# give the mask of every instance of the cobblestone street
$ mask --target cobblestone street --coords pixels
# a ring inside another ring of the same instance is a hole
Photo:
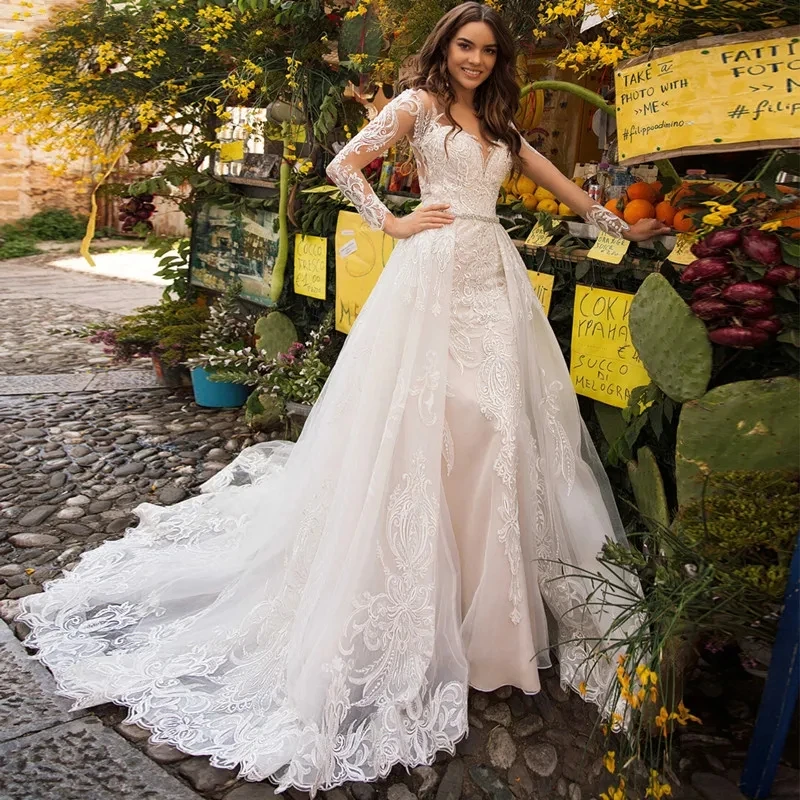
[[[111,367],[99,344],[48,334],[48,329],[98,321],[159,299],[159,287],[49,269],[39,262],[0,262],[0,618],[0,767],[0,800],[190,800],[266,800],[275,796],[271,785],[238,781],[235,772],[212,767],[205,758],[190,757],[169,746],[148,744],[145,730],[123,724],[125,710],[111,705],[70,713],[68,700],[55,696],[48,671],[27,656],[19,640],[26,632],[15,619],[18,598],[41,591],[41,584],[73,566],[82,553],[122,534],[137,520],[131,511],[143,501],[165,505],[181,501],[255,440],[239,411],[199,409],[192,401],[191,391],[156,388],[149,365]],[[608,787],[599,744],[589,742],[596,719],[589,705],[563,692],[553,671],[543,674],[544,690],[534,698],[507,687],[490,694],[470,693],[470,735],[458,745],[456,756],[441,755],[435,766],[394,771],[384,782],[351,785],[325,793],[325,800],[448,800],[488,798],[495,800],[590,800]],[[673,796],[703,800],[737,800],[736,777],[742,764],[727,757],[733,743],[722,737],[699,737],[685,767],[695,789],[687,784]],[[291,800],[305,800],[309,795],[291,789]],[[797,776],[787,772],[787,787]]]

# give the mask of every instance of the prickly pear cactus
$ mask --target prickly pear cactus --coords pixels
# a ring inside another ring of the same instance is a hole
[[[654,455],[648,446],[638,449],[637,460],[628,461],[627,467],[638,509],[647,526],[652,530],[656,530],[661,527],[668,527],[670,523],[670,516],[662,476]]]
[[[272,395],[260,392],[256,390],[250,394],[245,405],[245,423],[252,429],[260,431],[269,432],[276,429],[281,422],[283,407],[282,401]]]
[[[266,359],[272,359],[281,353],[285,353],[293,343],[297,341],[297,331],[291,320],[283,313],[275,311],[259,319],[255,325],[256,345]]]
[[[713,473],[747,470],[785,470],[796,473],[800,468],[800,418],[798,400],[799,380],[789,377],[731,383],[715,388],[698,400],[690,401],[683,406],[677,431],[676,472],[679,506],[702,497],[706,476]]]
[[[653,273],[645,279],[632,302],[629,320],[632,340],[647,371],[654,382],[674,401],[683,402],[701,397],[706,390],[711,375],[712,349],[704,323],[694,315],[689,307],[661,274]]]

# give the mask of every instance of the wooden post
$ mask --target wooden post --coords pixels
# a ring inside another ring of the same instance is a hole
[[[799,534],[792,561],[785,597],[785,607],[782,614],[762,699],[747,759],[740,782],[740,788],[747,797],[759,800],[769,797],[790,724],[800,691],[800,538]]]

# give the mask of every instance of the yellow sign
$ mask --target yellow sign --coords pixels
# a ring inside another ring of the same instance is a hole
[[[382,232],[371,229],[357,213],[342,211],[338,217],[335,238],[336,266],[336,330],[348,333],[375,285],[394,247],[394,240]]]
[[[525,242],[526,246],[539,247],[544,247],[552,240],[553,236],[552,234],[547,234],[541,224],[537,223],[532,229]]]
[[[697,239],[697,237],[691,234],[678,234],[675,246],[668,256],[668,260],[679,265],[689,265],[698,258],[691,252],[691,248]]]
[[[239,161],[244,159],[245,148],[245,144],[244,140],[235,140],[237,141],[223,142],[220,147],[220,160],[223,162]]]
[[[573,318],[570,373],[576,392],[613,406],[626,408],[632,389],[649,383],[650,379],[631,341],[628,321],[630,306],[634,295],[577,285],[576,290]]]
[[[528,276],[535,293],[541,304],[544,310],[545,315],[549,314],[552,297],[552,293],[554,280],[554,275],[528,270]]]
[[[616,265],[620,264],[630,245],[630,241],[620,238],[616,238],[605,232],[600,232],[599,236],[594,245],[588,252],[587,257]]]
[[[296,234],[295,238],[294,259],[294,289],[295,293],[324,300],[326,295],[327,238],[321,237]]]
[[[661,57],[615,71],[619,160],[629,163],[668,157],[685,148],[705,148],[754,143],[754,147],[765,146],[771,141],[797,137],[800,115],[800,28],[786,28],[782,37],[767,30],[759,40],[741,41],[745,36],[731,35],[728,43],[707,47],[700,39],[688,50],[684,44],[665,49]]]

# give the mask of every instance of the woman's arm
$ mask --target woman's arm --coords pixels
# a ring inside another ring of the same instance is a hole
[[[372,187],[364,177],[362,171],[365,166],[402,138],[413,134],[416,119],[423,110],[425,98],[423,93],[415,90],[407,90],[396,97],[367,125],[349,142],[342,148],[327,168],[327,174],[357,210],[371,228],[384,230],[397,238],[404,238],[427,228],[439,227],[451,221],[452,217],[444,212],[446,205],[430,206],[400,220],[396,219],[376,195]]]
[[[631,226],[607,209],[597,203],[585,192],[560,172],[554,165],[531,146],[522,137],[522,147],[520,155],[523,163],[523,174],[554,194],[558,199],[586,220],[603,231],[618,238],[624,238],[634,241],[640,241],[671,232],[668,227],[653,219],[642,220]]]

